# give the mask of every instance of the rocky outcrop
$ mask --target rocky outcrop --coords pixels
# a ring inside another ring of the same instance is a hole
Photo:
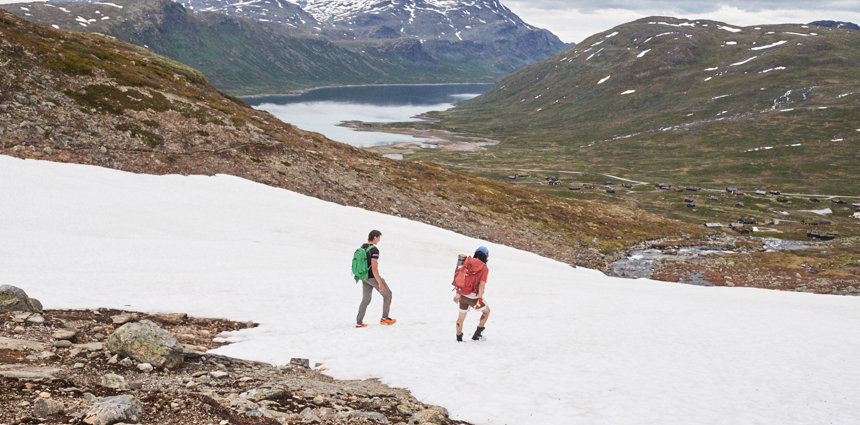
[[[127,323],[115,331],[107,340],[107,347],[111,352],[134,359],[142,363],[148,363],[157,368],[171,369],[182,363],[184,359],[182,346],[171,333],[161,328],[150,320],[144,320],[136,323]]]
[[[0,288],[0,311],[16,311],[40,313],[42,312],[42,304],[36,299],[28,297],[25,291],[17,287],[9,285],[2,285]]]
[[[87,411],[84,422],[91,425],[110,425],[122,422],[136,423],[139,421],[142,411],[141,404],[132,396],[122,395],[118,396],[104,398],[98,401]]]

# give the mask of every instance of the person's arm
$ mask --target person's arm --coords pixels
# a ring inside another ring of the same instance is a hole
[[[479,299],[482,299],[483,297],[484,292],[486,283],[488,283],[486,281],[482,281],[479,286],[478,290],[478,294],[477,294]]]
[[[378,284],[380,292],[381,291],[385,291],[385,285],[379,273],[378,268],[378,260],[374,258],[371,258],[371,268],[374,276]]]

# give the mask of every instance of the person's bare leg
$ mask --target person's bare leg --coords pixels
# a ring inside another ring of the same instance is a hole
[[[462,332],[463,324],[467,314],[466,312],[460,312],[458,316],[458,318],[456,322],[456,327],[457,339],[458,341],[462,341]]]
[[[487,307],[482,311],[482,315],[481,318],[479,322],[479,326],[484,327],[488,319],[490,313],[490,309],[491,308]]]

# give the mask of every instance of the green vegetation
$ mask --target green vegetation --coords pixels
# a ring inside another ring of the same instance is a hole
[[[593,37],[555,57],[503,78],[491,91],[452,110],[431,114],[442,122],[421,126],[493,138],[502,141],[482,155],[440,151],[423,151],[410,158],[435,160],[462,166],[555,169],[616,175],[635,180],[720,189],[738,185],[747,190],[774,189],[788,192],[860,195],[860,181],[855,177],[860,158],[860,135],[856,118],[860,114],[860,32],[822,28],[806,29],[793,25],[769,26],[733,33],[717,28],[718,23],[703,21],[695,28],[648,24],[655,21],[681,23],[669,18],[651,18],[618,27]],[[787,43],[766,49],[750,50],[783,41]],[[807,34],[813,32],[819,35],[803,37],[789,33]],[[603,38],[617,30],[618,36]]]
[[[150,148],[154,148],[162,144],[164,141],[163,137],[143,129],[132,123],[123,123],[116,126],[117,130],[126,132],[130,132],[131,136],[143,139]]]

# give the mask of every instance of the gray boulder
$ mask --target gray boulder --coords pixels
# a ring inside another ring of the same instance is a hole
[[[28,297],[24,290],[14,286],[8,285],[2,285],[0,288],[0,311],[20,311],[38,313],[42,313],[42,305],[38,300]]]
[[[184,360],[182,346],[171,333],[161,328],[151,321],[145,320],[135,323],[126,323],[107,338],[107,349],[113,353],[129,357],[141,363],[148,363],[157,368],[171,369],[181,364]]]
[[[120,395],[101,399],[93,404],[88,410],[84,419],[84,423],[92,425],[110,425],[122,422],[135,423],[139,422],[142,411],[142,407],[138,401],[133,397],[128,395]]]
[[[33,409],[34,415],[38,418],[47,418],[54,415],[63,414],[65,407],[61,402],[46,398],[38,398],[33,405]]]

